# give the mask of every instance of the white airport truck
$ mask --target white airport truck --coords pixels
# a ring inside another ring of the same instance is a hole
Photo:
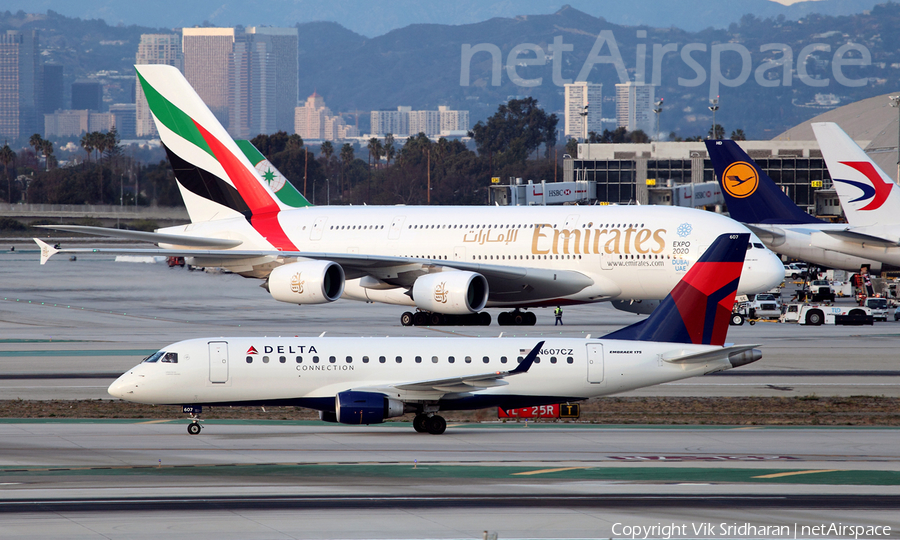
[[[872,325],[874,321],[871,308],[861,306],[847,306],[792,303],[787,305],[784,313],[781,318],[781,322],[792,322],[805,325],[820,325],[824,324],[847,325]]]

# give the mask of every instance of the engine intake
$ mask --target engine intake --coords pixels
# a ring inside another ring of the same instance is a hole
[[[368,392],[346,391],[337,394],[335,398],[335,415],[338,422],[346,424],[370,424],[381,423],[387,418],[401,416],[404,412],[404,406],[403,402],[390,399],[383,394]]]
[[[445,314],[455,314],[462,315],[477,312],[484,308],[488,299],[489,291],[487,280],[481,274],[464,271],[451,271],[425,275],[417,279],[413,286],[412,295],[417,307],[424,310]]]
[[[329,261],[304,261],[284,265],[276,268],[272,271],[264,285],[274,299],[283,302],[297,304],[319,304],[332,302],[340,298],[343,292],[345,278],[343,270],[339,264]]]

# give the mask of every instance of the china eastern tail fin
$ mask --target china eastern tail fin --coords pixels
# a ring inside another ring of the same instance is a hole
[[[655,310],[644,320],[607,335],[603,338],[627,340],[716,345],[724,345],[750,235],[746,233],[720,235]]]
[[[845,215],[849,224],[854,227],[893,224],[900,222],[900,189],[886,173],[835,123],[813,123],[812,127],[817,139]]]
[[[800,209],[756,163],[733,140],[707,140],[705,143],[730,214],[732,218],[743,223],[762,224],[788,224],[821,223],[821,221]]]
[[[294,208],[313,206],[292,184],[249,140],[238,139],[234,141],[269,187],[284,204]]]
[[[245,155],[177,68],[165,65],[135,65],[139,81],[179,186],[192,221],[205,221],[243,215],[249,219],[255,216],[274,215],[282,209],[288,208],[267,186]]]

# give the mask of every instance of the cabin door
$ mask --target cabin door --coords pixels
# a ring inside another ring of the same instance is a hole
[[[227,342],[220,341],[209,342],[209,379],[211,383],[224,383],[228,381],[229,369]]]
[[[601,344],[587,344],[587,379],[589,383],[602,383],[604,380],[604,370],[603,349]]]

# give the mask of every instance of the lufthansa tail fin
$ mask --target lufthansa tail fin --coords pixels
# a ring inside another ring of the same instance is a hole
[[[177,68],[166,65],[135,65],[139,82],[171,164],[192,221],[205,221],[242,214],[249,219],[254,216],[274,215],[288,207],[275,196],[235,142]]]
[[[610,339],[717,345],[724,345],[750,235],[746,233],[720,235],[648,318],[605,336]]]
[[[812,127],[849,224],[854,227],[900,223],[900,189],[884,171],[835,123],[813,123]]]
[[[801,210],[755,162],[733,140],[705,140],[710,159],[721,187],[729,212],[732,218],[743,223],[762,224],[786,224],[821,223],[821,221]]]

